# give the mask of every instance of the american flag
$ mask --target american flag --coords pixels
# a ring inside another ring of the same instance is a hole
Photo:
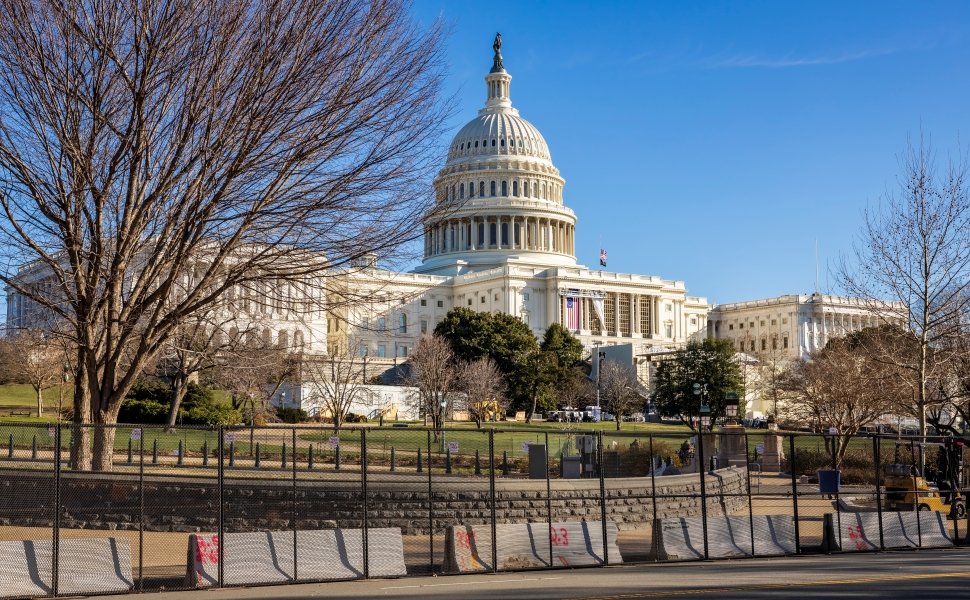
[[[580,309],[579,307],[580,303],[578,298],[570,297],[566,297],[566,314],[567,312],[566,324],[567,328],[574,331],[578,331],[580,328]]]
[[[606,250],[601,248],[600,252],[599,263],[600,261],[600,266],[605,267],[607,266],[607,252]]]

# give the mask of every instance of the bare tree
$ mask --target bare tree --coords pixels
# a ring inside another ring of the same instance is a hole
[[[784,381],[784,388],[788,396],[786,414],[795,419],[811,423],[818,429],[825,430],[834,427],[839,433],[825,440],[828,446],[830,438],[836,445],[835,452],[837,464],[841,464],[850,440],[862,427],[870,424],[889,411],[894,393],[882,385],[874,374],[866,351],[850,339],[831,340],[825,348],[812,354],[809,360],[797,360],[790,365]]]
[[[335,429],[340,427],[352,404],[360,399],[365,391],[364,371],[365,367],[364,359],[358,351],[358,343],[351,342],[347,352],[337,355],[309,356],[305,357],[303,367],[303,380],[309,389],[307,399],[309,403],[319,405],[321,412],[331,418]]]
[[[596,391],[595,385],[586,375],[581,367],[573,367],[563,371],[563,377],[555,383],[556,396],[559,408],[580,408],[584,406],[595,397]]]
[[[475,422],[477,427],[481,428],[483,422],[491,415],[499,415],[503,413],[507,405],[506,386],[505,378],[494,361],[488,357],[484,357],[465,363],[460,366],[459,379],[459,388],[465,395],[465,407],[469,414]]]
[[[904,320],[915,338],[915,352],[890,348],[876,359],[908,373],[913,410],[918,420],[921,434],[926,432],[926,413],[935,400],[933,387],[934,369],[945,368],[946,356],[939,354],[935,365],[933,358],[934,349],[948,345],[950,339],[959,334],[961,324],[970,310],[970,201],[966,162],[949,161],[945,169],[937,167],[932,149],[921,138],[919,147],[910,149],[901,161],[902,172],[897,193],[887,193],[876,208],[866,211],[864,226],[851,263],[844,259],[839,269],[839,281],[848,294],[868,299],[870,308],[888,324]]]
[[[448,341],[443,337],[436,335],[425,335],[420,338],[409,356],[408,365],[408,373],[405,379],[405,384],[416,388],[413,400],[418,413],[431,417],[434,429],[440,429],[443,425],[448,409],[453,403],[458,381],[458,371],[456,367],[454,354]]]
[[[607,359],[602,365],[602,370],[600,374],[600,388],[601,398],[606,406],[613,415],[616,425],[616,429],[620,430],[623,416],[630,413],[643,403],[643,399],[638,392],[639,384],[635,371],[631,366]]]
[[[183,321],[228,291],[252,281],[326,283],[325,274],[370,253],[384,259],[420,233],[419,220],[435,203],[427,184],[444,115],[440,103],[440,27],[424,33],[410,21],[405,0],[177,0],[159,3],[142,0],[0,0],[0,250],[0,282],[57,320],[66,322],[77,344],[74,403],[76,423],[113,424],[126,392]],[[74,468],[111,469],[115,427],[98,428],[90,445],[89,428],[78,427],[72,437],[71,458]]]
[[[252,427],[275,417],[268,411],[272,401],[287,382],[295,382],[299,376],[301,356],[279,347],[250,338],[249,343],[238,344],[232,352],[224,352],[219,355],[219,361],[213,372],[213,380],[221,387],[229,392],[233,409],[240,410],[246,417]]]
[[[0,351],[2,361],[8,374],[16,381],[29,384],[35,393],[37,416],[43,415],[44,409],[43,391],[61,381],[63,377],[64,358],[62,348],[53,337],[42,332],[34,330],[20,330],[13,336],[4,339]]]

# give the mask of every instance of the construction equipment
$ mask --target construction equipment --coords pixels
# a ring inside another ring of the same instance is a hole
[[[885,510],[902,511],[912,510],[948,512],[952,518],[966,518],[966,499],[961,491],[964,442],[948,438],[941,442],[897,441],[894,463],[885,466],[885,499],[884,506]],[[925,465],[926,449],[932,447],[939,448],[935,465]],[[900,458],[900,449],[910,448],[912,462],[903,462]]]

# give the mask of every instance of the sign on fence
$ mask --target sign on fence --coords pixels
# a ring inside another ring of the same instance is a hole
[[[131,431],[130,436],[133,441],[137,441],[141,440],[142,434],[142,430],[139,428],[133,428]]]
[[[330,436],[328,440],[327,444],[329,448],[334,449],[338,448],[340,444],[339,436]]]
[[[230,444],[234,443],[235,436],[233,431],[229,431],[225,433],[224,438],[226,444]]]
[[[524,453],[528,453],[530,444],[528,441],[522,442],[521,447],[521,448]]]
[[[452,453],[457,453],[459,449],[459,443],[457,442],[451,441],[453,442],[448,442],[447,447],[448,447],[448,451]]]

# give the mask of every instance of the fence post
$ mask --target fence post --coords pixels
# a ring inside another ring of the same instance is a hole
[[[292,511],[293,551],[293,580],[298,582],[298,525],[297,520],[298,516],[297,493],[297,447],[296,426],[293,426],[291,430],[292,454],[292,487],[291,491],[292,497],[292,501],[291,505]],[[283,468],[286,469],[286,444],[284,440],[283,449]]]
[[[433,505],[432,474],[431,449],[432,440],[431,437],[431,430],[426,430],[427,442],[428,470],[427,468],[428,478],[428,507],[429,529],[428,535],[429,537],[429,568],[431,573],[434,574],[434,528]]]
[[[878,435],[873,435],[873,451],[874,461],[877,470],[876,485],[876,496],[877,512],[879,527],[880,549],[883,550],[885,549],[884,541],[883,516],[880,485],[879,486],[878,466],[881,461],[881,441]]]
[[[494,431],[490,428],[488,432],[489,456],[489,481],[490,511],[491,547],[492,573],[497,572],[497,567],[496,512],[495,466],[494,455]]]
[[[446,447],[446,455],[445,474],[452,474],[452,465],[451,452],[450,447]]]
[[[547,528],[549,556],[549,567],[554,567],[553,548],[553,536],[551,496],[551,484],[549,470],[549,456],[550,452],[549,435],[546,431],[544,435],[545,449],[545,469],[546,491],[546,504],[548,524]]]
[[[32,444],[31,459],[33,460],[37,460],[37,438],[36,434],[34,434],[32,440]]]
[[[56,442],[54,473],[55,477],[54,490],[54,528],[52,538],[52,595],[57,596],[58,592],[59,566],[59,553],[61,509],[61,428],[58,424],[56,431]],[[14,436],[11,433],[10,439],[11,443],[10,446],[11,452],[13,447],[12,441]]]
[[[153,440],[152,459],[152,464],[158,464],[158,444],[157,437]]]
[[[144,542],[145,504],[144,481],[144,427],[142,427],[139,436],[139,522],[138,530],[139,538],[138,574],[139,584],[139,591],[143,591]]]
[[[314,470],[314,447],[311,442],[308,447],[308,470]]]
[[[653,512],[651,527],[653,527],[657,517],[657,497],[656,493],[655,466],[655,459],[654,450],[653,435],[652,432],[649,436],[649,445],[651,465],[650,475],[651,479],[652,508]],[[655,561],[659,561],[659,552],[655,556]]]
[[[798,503],[797,479],[796,468],[795,441],[795,434],[789,434],[789,449],[791,480],[793,504],[796,554],[801,554]]]
[[[420,473],[423,469],[422,462],[422,448],[419,446],[417,449],[416,472]]]
[[[363,508],[362,519],[363,523],[362,528],[362,543],[364,578],[369,578],[369,551],[368,516],[369,512],[368,491],[368,456],[366,435],[367,431],[365,427],[360,430],[361,440],[361,479],[363,500],[362,503]]]
[[[217,517],[218,538],[217,553],[218,558],[217,581],[218,587],[223,587],[224,583],[224,508],[225,504],[224,493],[224,460],[223,449],[225,433],[223,426],[219,425],[217,429],[219,437],[218,443],[219,447],[218,457],[217,480],[218,510]]]
[[[229,454],[229,466],[234,468],[234,440],[229,442],[229,446],[228,450]],[[221,456],[221,449],[220,454]]]
[[[395,449],[393,446],[390,449],[390,472],[394,472],[396,470]]]
[[[751,556],[755,558],[755,537],[753,521],[753,504],[751,488],[751,483],[750,464],[748,461],[749,437],[747,431],[743,431],[745,442],[745,454],[746,465],[745,465],[747,493],[747,498],[749,510],[749,518],[751,541]]]
[[[334,467],[335,471],[339,471],[341,468],[341,451],[339,441],[337,446],[334,450],[335,453],[334,458]]]
[[[129,437],[127,445],[127,464],[130,465],[133,463],[133,454],[132,441],[130,437]]]
[[[260,442],[256,442],[255,447],[254,468],[259,469],[260,467],[260,460],[261,462],[260,453]]]
[[[606,519],[607,515],[606,505],[607,501],[605,483],[604,455],[603,450],[603,433],[601,429],[597,432],[598,438],[598,448],[597,457],[599,468],[600,506],[601,528],[603,544],[603,563],[609,565],[609,559],[607,533],[607,523]]]
[[[208,466],[209,458],[208,440],[206,438],[203,442],[202,451],[203,456],[202,461],[202,466]]]
[[[697,436],[698,438],[698,446],[696,467],[698,471],[701,497],[701,505],[702,525],[704,556],[705,560],[709,559],[708,528],[708,519],[706,501],[707,497],[706,492],[706,481],[705,476],[707,467],[704,455],[704,435],[703,426],[698,422]]]
[[[14,459],[14,437],[13,433],[9,433],[8,450],[8,459]]]

